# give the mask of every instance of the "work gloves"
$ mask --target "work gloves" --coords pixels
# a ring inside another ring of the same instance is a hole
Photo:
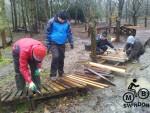
[[[36,69],[34,74],[35,76],[39,76],[41,71],[41,69],[37,68],[39,69]]]
[[[29,89],[33,90],[31,91],[36,91],[37,89],[36,85],[32,82],[30,82],[29,85]]]

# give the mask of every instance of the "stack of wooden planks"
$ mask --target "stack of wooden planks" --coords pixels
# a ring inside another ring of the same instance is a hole
[[[123,48],[120,48],[115,51],[110,49],[109,49],[102,55],[97,55],[97,57],[105,60],[113,61],[124,62],[128,60],[128,59],[125,52],[123,52]]]
[[[36,99],[35,100],[40,98],[51,97],[56,95],[60,95],[65,93],[67,92],[74,91],[79,89],[83,89],[88,87],[97,88],[106,88],[110,85],[99,82],[99,79],[101,79],[96,77],[96,76],[82,75],[78,73],[79,74],[75,73],[77,74],[67,75],[58,79],[54,81],[52,81],[50,80],[45,83],[41,85],[41,95],[33,94],[30,90],[26,89],[21,91],[16,90],[13,88],[10,92],[6,92],[1,94],[1,102],[4,103],[8,103],[13,101],[17,101],[22,102],[27,101],[29,97],[32,97],[32,99]]]

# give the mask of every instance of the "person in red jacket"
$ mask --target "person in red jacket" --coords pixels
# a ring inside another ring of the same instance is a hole
[[[27,82],[28,85],[29,83],[29,88],[33,91],[38,90],[36,89],[40,90],[40,75],[39,77],[40,72],[41,64],[43,60],[46,55],[46,48],[41,42],[31,38],[22,38],[14,43],[12,52],[14,64],[14,66],[16,74],[15,78],[16,80],[16,85],[18,90],[23,90],[25,87]],[[30,66],[30,70],[29,68]]]

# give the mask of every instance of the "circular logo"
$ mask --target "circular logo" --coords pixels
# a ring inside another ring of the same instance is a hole
[[[146,88],[142,88],[140,89],[139,89],[138,93],[138,97],[141,99],[145,99],[149,97],[149,92]]]
[[[135,97],[133,93],[134,92],[126,92],[123,96],[123,101],[127,103],[129,103],[133,102]]]

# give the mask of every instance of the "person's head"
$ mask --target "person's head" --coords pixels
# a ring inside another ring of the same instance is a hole
[[[46,51],[47,53],[46,48],[44,45],[37,45],[33,47],[33,57],[36,61],[41,62],[42,62],[42,61],[46,55]]]
[[[135,38],[133,36],[129,36],[127,39],[127,43],[133,45],[135,41]]]
[[[60,11],[57,15],[58,20],[59,22],[64,23],[68,18],[67,12],[65,11]]]
[[[133,79],[133,82],[136,83],[137,81],[137,79]]]
[[[103,33],[102,31],[102,36],[106,38],[107,36],[107,32],[105,30]]]

